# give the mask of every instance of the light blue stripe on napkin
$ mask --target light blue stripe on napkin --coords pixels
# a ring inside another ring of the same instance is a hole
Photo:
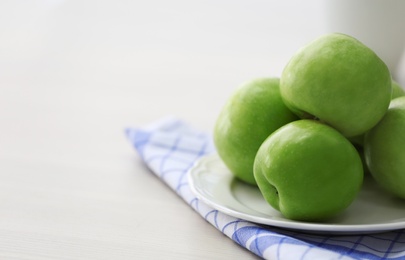
[[[181,120],[174,118],[166,118],[144,127],[126,129],[126,135],[142,159],[153,172],[203,217],[220,231],[237,243],[248,250],[265,259],[284,259],[288,260],[301,259],[320,259],[324,260],[331,259],[405,259],[405,235],[404,230],[393,231],[384,233],[347,236],[319,235],[296,232],[268,226],[259,225],[229,216],[210,207],[195,197],[191,191],[187,179],[187,172],[201,156],[216,152],[211,137],[212,136],[191,127]]]

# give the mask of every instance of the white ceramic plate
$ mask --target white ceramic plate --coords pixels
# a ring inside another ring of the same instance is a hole
[[[235,179],[217,155],[212,155],[201,158],[190,171],[188,176],[191,189],[197,197],[212,207],[231,216],[257,223],[279,227],[310,232],[322,233],[326,232],[329,233],[354,234],[380,232],[397,229],[405,228],[405,201],[397,199],[381,191],[369,177],[365,179],[363,187],[355,201],[342,213],[329,221],[320,223],[295,221],[284,218],[280,213],[267,204],[257,187],[245,184]]]

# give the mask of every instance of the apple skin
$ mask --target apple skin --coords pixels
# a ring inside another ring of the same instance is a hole
[[[289,108],[302,118],[317,119],[332,126],[347,137],[359,136],[370,129],[382,118],[388,108],[391,97],[391,76],[387,66],[372,50],[354,38],[343,34],[334,33],[321,36],[303,47],[294,55],[285,67],[281,76],[280,88],[282,97]]]
[[[253,175],[253,164],[255,155],[261,144],[271,133],[280,127],[298,118],[286,107],[281,98],[279,88],[279,78],[263,78],[250,81],[237,88],[227,101],[225,105],[220,112],[215,124],[213,134],[214,143],[219,156],[235,177],[249,184],[257,185]]]
[[[398,97],[405,96],[405,92],[401,86],[396,81],[392,80],[392,91],[391,100],[392,100]],[[360,152],[361,152],[364,145],[364,134],[361,135],[347,138],[357,147],[362,149],[358,149],[359,151]],[[364,157],[362,154],[360,155]]]
[[[265,140],[259,149],[254,164],[254,173],[258,186],[266,201],[288,219],[304,221],[324,221],[341,212],[350,205],[358,193],[362,185],[363,179],[362,163],[358,153],[353,145],[346,138],[333,128],[315,120],[304,119],[289,123],[276,131]]]
[[[364,142],[365,134],[361,134],[363,135],[347,138],[351,141],[358,151],[362,159],[364,172],[367,176],[370,172],[367,165],[365,160],[364,149]],[[398,97],[405,96],[405,92],[401,86],[396,82],[392,80],[392,93],[391,100],[392,100]]]
[[[392,81],[392,94],[391,99],[394,99],[398,97],[405,96],[405,91],[396,81]]]
[[[386,191],[399,197],[405,200],[405,96],[393,99],[387,112],[381,121],[365,135],[364,150],[366,163],[370,172],[373,177]]]

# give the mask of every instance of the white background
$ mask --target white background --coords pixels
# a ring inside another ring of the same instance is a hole
[[[168,188],[148,171],[125,138],[123,131],[127,126],[140,126],[169,115],[176,116],[207,132],[211,131],[220,108],[233,90],[242,83],[257,77],[278,77],[291,56],[303,44],[328,31],[323,0],[249,1],[178,0],[126,1],[86,1],[50,0],[34,1],[0,1],[0,259],[7,259],[201,259],[256,259],[252,254],[238,246],[207,223]]]

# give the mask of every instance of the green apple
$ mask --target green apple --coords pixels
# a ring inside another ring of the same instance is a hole
[[[392,81],[392,94],[391,99],[394,99],[401,96],[405,96],[405,92],[403,88],[395,81]]]
[[[363,179],[362,162],[354,146],[334,128],[315,120],[304,119],[292,122],[280,128],[268,137],[262,144],[257,153],[254,164],[254,173],[259,189],[268,203],[274,208],[282,213],[286,218],[304,221],[321,221],[331,218],[348,207],[356,197],[362,185]]]
[[[405,96],[393,99],[387,112],[381,121],[365,135],[365,140],[364,147],[366,163],[371,173],[371,174],[378,183],[389,192],[401,198],[405,199]]]
[[[280,89],[282,97],[289,108],[302,118],[317,119],[333,127],[348,137],[358,136],[370,129],[381,119],[387,110],[391,99],[391,75],[385,63],[369,48],[356,39],[347,35],[336,33],[321,36],[303,47],[294,55],[283,70],[280,83]]]
[[[391,100],[401,96],[405,96],[405,92],[403,89],[396,81],[392,80],[392,91]],[[364,143],[364,134],[348,138],[354,145],[359,147],[359,148],[363,147]],[[364,157],[363,155],[362,157]]]
[[[215,124],[213,134],[214,142],[219,156],[232,173],[239,179],[250,184],[256,184],[253,174],[253,164],[256,153],[261,144],[274,130],[298,118],[284,105],[280,95],[278,78],[264,78],[250,81],[237,88],[227,101],[225,105],[220,112]]]

